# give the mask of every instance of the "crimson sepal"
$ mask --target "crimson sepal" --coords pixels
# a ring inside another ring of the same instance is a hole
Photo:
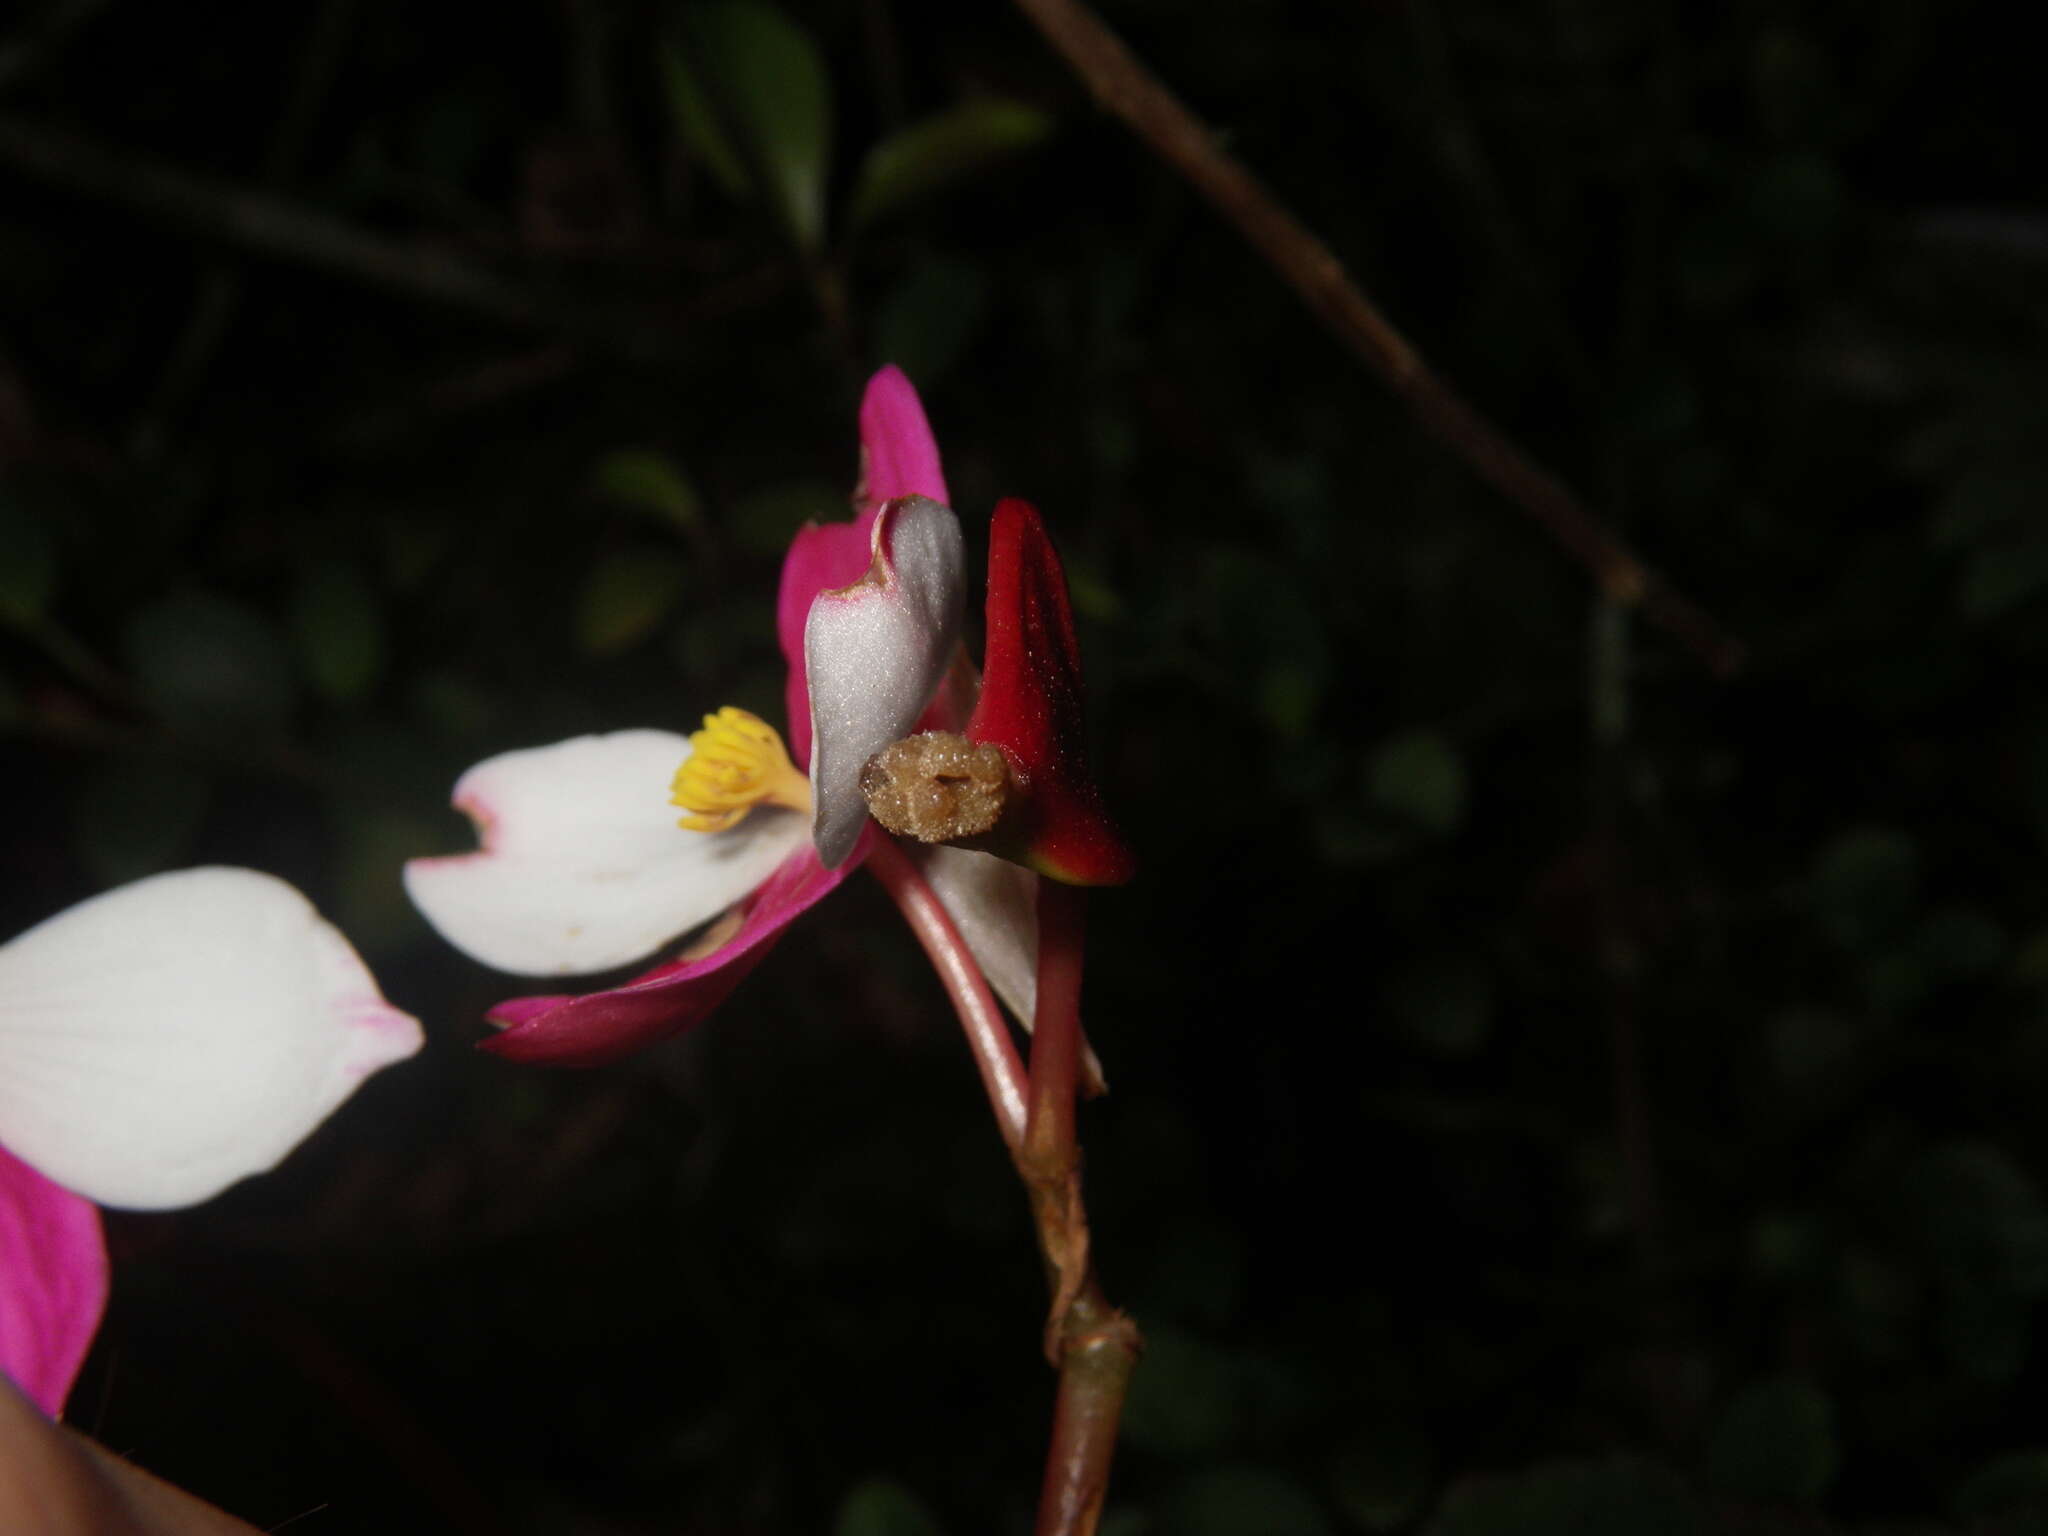
[[[1105,810],[1085,753],[1081,664],[1063,568],[1038,512],[1028,502],[1012,498],[998,502],[991,524],[983,682],[979,699],[964,732],[971,741],[993,743],[1005,753],[1021,792],[1016,818],[999,834],[1007,854],[1050,878],[1074,885],[1116,885],[1135,874],[1135,858]]]

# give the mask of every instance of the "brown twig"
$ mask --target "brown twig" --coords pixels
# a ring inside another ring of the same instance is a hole
[[[1018,5],[1089,86],[1102,105],[1119,116],[1226,217],[1338,337],[1402,399],[1421,423],[1587,567],[1610,599],[1641,611],[1723,676],[1736,670],[1743,647],[1635,555],[1556,477],[1533,461],[1443,379],[1359,289],[1332,251],[1243,166],[1219,147],[1213,135],[1081,0],[1015,0]]]

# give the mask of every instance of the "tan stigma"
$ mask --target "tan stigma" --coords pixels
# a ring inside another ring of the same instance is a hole
[[[1013,782],[1002,750],[991,744],[976,744],[952,733],[928,732],[897,741],[866,760],[858,782],[874,818],[888,831],[931,844],[979,838],[994,830],[1009,802]]]

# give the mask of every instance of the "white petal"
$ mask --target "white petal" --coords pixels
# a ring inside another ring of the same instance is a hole
[[[345,939],[288,883],[251,870],[203,867],[148,878],[71,907],[0,948],[0,1141],[51,1179],[103,1205],[156,1209],[191,1204],[279,1161],[374,1071],[419,1049],[418,1022],[385,1004],[371,975]]]
[[[1035,1016],[1037,936],[1036,895],[1038,877],[1026,868],[988,854],[941,845],[910,848],[925,877],[958,928],[993,991],[1027,1031]]]
[[[951,510],[922,496],[886,503],[874,526],[871,570],[848,588],[821,593],[812,603],[804,632],[813,739],[810,773],[814,804],[813,831],[821,862],[834,869],[850,855],[869,816],[857,782],[861,767],[874,752],[911,733],[950,665],[963,624],[964,556],[960,525]]]
[[[1035,1022],[1038,927],[1036,911],[1039,876],[1026,868],[995,856],[943,845],[909,846],[926,880],[960,932],[994,993],[1027,1033]],[[1082,1067],[1084,1086],[1090,1097],[1108,1091],[1100,1059],[1084,1035]]]
[[[477,853],[411,860],[405,870],[406,890],[420,911],[448,942],[485,965],[520,976],[573,975],[609,970],[641,959],[677,935],[723,911],[761,883],[809,834],[802,816],[772,807],[755,811],[727,832],[709,834],[682,829],[668,795],[674,772],[691,753],[688,738],[666,731],[630,730],[501,754],[470,769],[457,784],[453,802],[476,822],[481,848]]]

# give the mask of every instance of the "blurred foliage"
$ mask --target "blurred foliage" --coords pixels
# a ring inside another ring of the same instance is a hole
[[[37,0],[0,20],[0,737],[13,794],[6,932],[111,882],[182,863],[247,862],[295,879],[347,928],[433,1047],[368,1091],[279,1172],[190,1214],[115,1218],[116,1298],[72,1416],[136,1459],[263,1524],[315,1532],[1025,1531],[1050,1401],[1028,1224],[943,1002],[886,904],[861,882],[815,913],[695,1036],[601,1073],[551,1075],[474,1056],[484,1008],[523,987],[446,953],[402,900],[401,860],[469,843],[446,791],[469,762],[585,730],[690,723],[723,702],[781,717],[775,571],[793,529],[846,509],[860,381],[893,358],[923,387],[971,542],[998,494],[1037,499],[1070,561],[1105,775],[1147,864],[1141,885],[1094,901],[1088,1016],[1117,1091],[1084,1116],[1104,1280],[1151,1334],[1105,1529],[1116,1536],[2048,1530],[2039,1304],[2048,1281],[2048,864],[2047,225],[2031,59],[1989,5],[1231,4],[1209,14],[1117,0],[1105,14],[1334,247],[1434,363],[1750,646],[1748,668],[1720,683],[1657,634],[1596,619],[1585,575],[1416,429],[1193,195],[1101,112],[1017,15],[913,0],[585,0],[476,13],[372,0],[214,10]]]

